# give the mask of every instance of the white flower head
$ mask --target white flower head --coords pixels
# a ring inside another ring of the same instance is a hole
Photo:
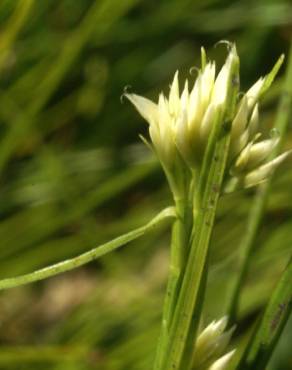
[[[143,97],[133,94],[124,94],[131,101],[142,116],[149,124],[150,137],[160,160],[165,163],[172,163],[175,159],[176,151],[178,151],[188,165],[192,167],[197,166],[202,157],[203,152],[205,145],[219,109],[223,109],[225,103],[227,98],[230,81],[230,76],[232,65],[237,57],[235,46],[233,46],[230,51],[226,61],[218,74],[217,78],[215,78],[215,62],[209,62],[203,65],[192,88],[189,88],[189,83],[186,79],[182,93],[179,88],[178,72],[175,73],[170,89],[168,98],[161,93],[157,104]]]
[[[229,53],[225,62],[216,77],[216,66],[214,61],[207,61],[204,49],[202,49],[202,66],[195,81],[191,87],[187,78],[181,91],[179,84],[179,72],[175,72],[168,95],[160,94],[157,103],[136,94],[124,94],[131,101],[143,118],[149,123],[149,134],[155,151],[165,170],[172,174],[173,169],[182,166],[192,169],[200,169],[206,146],[212,130],[216,125],[221,124],[225,118],[232,123],[227,169],[231,176],[235,176],[235,182],[246,187],[252,186],[265,180],[272,172],[288,155],[283,155],[268,163],[264,163],[270,155],[279,141],[279,138],[266,139],[258,143],[260,135],[258,131],[259,123],[259,115],[258,102],[260,98],[272,82],[283,60],[282,56],[268,75],[260,78],[243,96],[232,113],[228,109],[230,97],[233,97],[238,90],[239,81],[238,70],[239,61],[236,50],[235,45],[229,44]]]

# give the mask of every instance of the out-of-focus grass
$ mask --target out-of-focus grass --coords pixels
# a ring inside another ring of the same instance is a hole
[[[242,89],[248,87],[251,81],[267,72],[281,53],[286,52],[292,33],[292,7],[290,1],[199,1],[99,0],[93,1],[5,0],[0,3],[0,171],[0,274],[2,278],[24,273],[75,255],[146,222],[155,212],[168,204],[170,198],[164,186],[164,179],[152,155],[139,142],[138,133],[145,133],[147,128],[127,104],[121,104],[120,97],[126,84],[133,90],[154,98],[160,89],[165,89],[176,69],[186,76],[190,68],[199,63],[199,47],[204,44],[211,55],[223,61],[225,49],[213,46],[220,38],[236,41],[242,64]],[[30,286],[1,293],[0,318],[1,326],[0,369],[60,369],[150,370],[155,349],[167,270],[168,232],[164,227],[154,233],[99,261],[79,270]],[[291,253],[292,234],[291,160],[279,168],[273,185],[264,222],[261,228],[241,303],[239,328],[236,340],[240,343],[261,308],[267,300]],[[224,315],[230,282],[236,272],[238,249],[253,194],[252,190],[225,197],[222,201],[212,244],[211,272],[205,310],[205,322]],[[262,124],[268,129],[272,126],[282,76],[277,80],[261,106]],[[270,370],[286,370],[292,366],[287,345],[291,331],[287,329],[272,362]],[[292,147],[291,125],[284,145]]]

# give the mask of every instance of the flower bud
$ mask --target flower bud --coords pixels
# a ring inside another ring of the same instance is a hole
[[[191,162],[189,163],[191,157],[192,158],[193,157],[193,153],[190,141],[190,139],[188,127],[188,117],[186,109],[184,109],[179,115],[175,129],[175,142],[178,149],[182,157],[185,161],[187,164],[188,162],[190,166],[194,166]]]
[[[252,112],[250,120],[248,126],[249,137],[254,137],[258,129],[259,123],[259,113],[258,104],[256,104]]]
[[[216,342],[221,335],[224,331],[227,325],[227,318],[225,315],[224,317],[217,321],[212,321],[202,332],[198,337],[196,343],[196,352],[204,352],[207,347],[208,351],[211,343],[211,347],[215,341]]]
[[[235,350],[232,350],[225,355],[220,358],[211,365],[208,369],[209,370],[226,370],[229,363],[231,359],[235,352]]]
[[[204,69],[202,73],[202,75],[200,81],[201,86],[200,87],[201,92],[200,97],[200,103],[202,107],[202,111],[205,111],[209,103],[212,96],[213,86],[214,88],[215,70],[215,64],[213,63],[208,63]]]
[[[237,138],[241,136],[245,129],[247,125],[248,119],[248,102],[247,104],[248,98],[247,100],[246,94],[242,99],[237,113],[234,119],[232,124],[231,139],[234,142]]]
[[[246,146],[250,139],[254,137],[256,133],[258,126],[259,116],[258,107],[258,103],[254,107],[248,123],[249,110],[248,105],[248,99],[246,95],[245,95],[242,100],[240,107],[236,116],[232,124],[230,151],[229,157],[232,159]]]
[[[224,331],[227,325],[227,316],[218,321],[214,321],[206,327],[198,337],[196,341],[195,349],[193,359],[193,369],[207,368],[223,354],[229,342],[231,337],[234,330],[234,327],[229,330],[225,333]]]
[[[257,185],[264,181],[268,180],[267,179],[280,164],[292,153],[292,151],[287,151],[274,159],[265,164],[250,172],[243,178],[243,183],[244,187],[249,187]]]
[[[192,143],[193,148],[197,148],[198,145],[200,145],[200,141],[199,134],[202,121],[211,99],[214,84],[215,74],[215,63],[208,63],[204,68],[202,72],[200,72],[192,90],[189,95],[188,116],[188,127],[190,139]]]
[[[245,169],[250,170],[254,168],[263,162],[272,152],[274,148],[275,148],[279,141],[279,136],[278,138],[274,138],[262,141],[258,143],[252,145],[249,151],[248,158]]]
[[[228,67],[227,62],[226,62],[221,69],[216,79],[212,98],[212,102],[215,106],[219,105],[223,105],[225,103],[227,95],[228,82],[229,76],[229,71]]]
[[[246,172],[257,167],[270,155],[275,147],[279,141],[279,137],[275,137],[270,139],[262,141],[258,143],[254,144],[252,140],[242,151],[236,160],[231,170],[231,173],[236,174],[242,173],[242,172],[246,171]],[[255,139],[256,141],[256,137],[259,135],[256,135]]]
[[[247,100],[248,110],[251,111],[254,107],[260,96],[262,89],[264,85],[264,78],[261,77],[247,92],[246,94]]]
[[[231,143],[230,153],[229,156],[232,160],[245,148],[248,143],[249,139],[249,131],[247,128],[238,138],[237,140]]]
[[[210,104],[207,109],[203,118],[200,129],[200,138],[204,144],[208,141],[207,140],[212,128],[212,123],[213,125],[215,115],[218,113],[218,107],[212,104]]]
[[[239,60],[237,53],[236,48],[234,44],[230,44],[230,50],[227,59],[225,63],[221,69],[216,79],[213,93],[212,102],[215,106],[220,105],[224,106],[226,104],[228,96],[231,90],[239,84],[238,70]],[[236,75],[232,75],[235,73],[236,71]]]

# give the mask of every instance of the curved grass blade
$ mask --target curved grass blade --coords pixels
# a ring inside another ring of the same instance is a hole
[[[95,248],[76,257],[61,262],[21,276],[0,280],[0,290],[7,289],[23,285],[48,278],[64,272],[69,271],[88,263],[101,257],[108,253],[113,251],[129,242],[142,236],[157,226],[163,221],[168,218],[175,218],[175,211],[173,207],[168,207],[161,212],[149,222],[145,225],[129,232]]]

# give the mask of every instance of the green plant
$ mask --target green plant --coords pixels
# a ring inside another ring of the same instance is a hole
[[[208,271],[209,246],[219,199],[222,195],[244,188],[258,185],[268,180],[278,165],[288,156],[289,152],[268,159],[278,145],[283,132],[273,131],[270,139],[259,142],[258,123],[258,101],[270,86],[283,61],[282,56],[271,72],[259,80],[239,99],[239,59],[234,45],[228,43],[229,56],[215,79],[215,62],[208,62],[203,48],[201,55],[201,68],[193,88],[189,91],[188,80],[181,94],[179,90],[178,73],[174,75],[168,99],[162,93],[157,104],[135,94],[124,94],[149,123],[149,130],[152,143],[145,142],[156,154],[163,168],[173,197],[174,207],[167,208],[145,225],[77,257],[25,275],[0,281],[0,289],[6,289],[46,278],[77,267],[100,257],[152,230],[158,224],[168,218],[175,218],[172,234],[169,276],[163,315],[161,332],[154,366],[155,370],[177,370],[200,369],[218,370],[227,368],[234,353],[233,350],[224,354],[233,331],[233,326],[225,331],[227,318],[212,323],[200,333],[200,329]],[[255,364],[266,366],[267,359],[278,338],[291,311],[291,292],[288,283],[291,278],[291,269],[289,264],[258,328],[258,335],[249,344],[238,365],[238,369],[248,366],[252,369]],[[230,308],[232,325],[236,320],[236,306],[248,258],[248,252],[232,297]],[[266,327],[272,323],[275,323],[272,339],[267,335]],[[261,342],[268,336],[266,344],[262,349]],[[285,123],[289,115],[285,112]],[[279,319],[275,320],[275,315],[280,315]]]

